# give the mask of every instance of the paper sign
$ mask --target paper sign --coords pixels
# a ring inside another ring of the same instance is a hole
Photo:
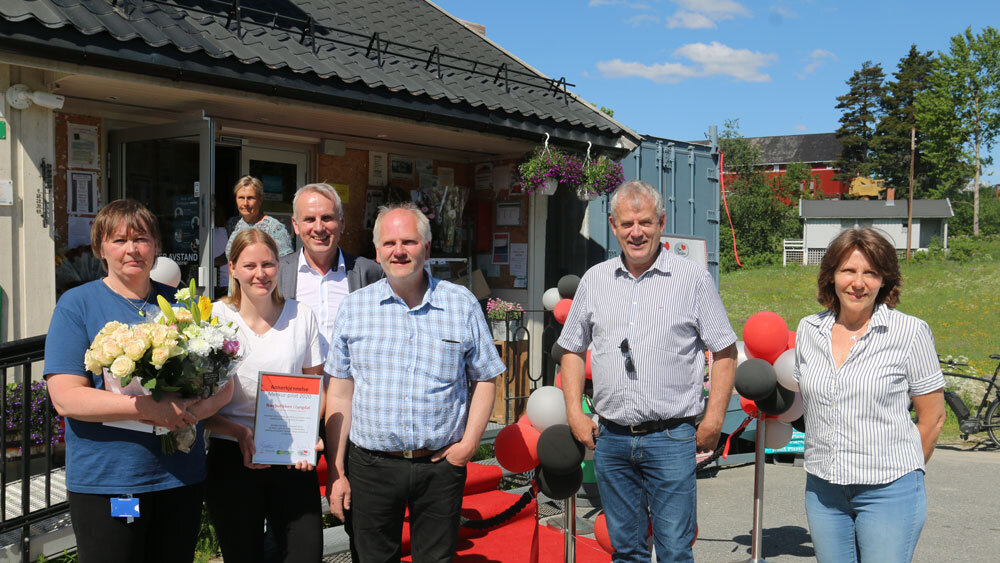
[[[509,264],[510,260],[510,248],[509,233],[494,233],[493,242],[493,252],[492,263],[499,265]]]
[[[509,267],[511,276],[520,277],[525,277],[527,274],[527,255],[528,243],[512,243],[510,246],[510,263]]]
[[[368,184],[372,186],[384,187],[387,183],[388,177],[388,157],[387,153],[369,151],[369,173]]]
[[[253,463],[293,465],[299,461],[305,461],[312,465],[316,464],[317,454],[315,447],[318,439],[322,375],[280,374],[260,372],[254,428],[254,440],[256,451],[252,459]]]

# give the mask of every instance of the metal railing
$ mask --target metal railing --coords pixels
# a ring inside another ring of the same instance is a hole
[[[32,364],[44,359],[45,335],[0,344],[0,404],[3,408],[4,424],[0,426],[0,448],[4,452],[0,462],[0,538],[12,532],[18,533],[20,561],[31,561],[29,545],[33,525],[67,512],[69,508],[68,502],[64,500],[53,501],[55,496],[65,500],[65,491],[53,491],[53,471],[65,466],[64,462],[57,459],[57,443],[61,447],[62,428],[60,419],[55,413],[43,383],[33,382]]]

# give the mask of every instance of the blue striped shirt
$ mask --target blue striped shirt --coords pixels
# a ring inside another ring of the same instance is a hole
[[[652,266],[636,279],[629,273],[620,256],[591,267],[582,278],[558,343],[569,352],[583,353],[592,343],[592,367],[595,409],[603,418],[622,425],[697,415],[703,407],[704,350],[719,351],[733,344],[736,339],[710,273],[695,263],[661,250]],[[627,337],[635,370],[629,373],[626,368],[626,356],[618,346]]]
[[[325,371],[334,377],[354,379],[350,438],[355,445],[375,451],[438,449],[460,440],[464,434],[470,396],[470,382],[491,380],[505,371],[478,302],[467,288],[430,277],[430,284],[420,304],[412,309],[394,293],[386,278],[348,295],[342,302],[336,318]]]
[[[924,469],[924,456],[919,433],[908,412],[910,397],[929,393],[942,388],[945,382],[938,360],[931,331],[926,322],[879,304],[872,313],[868,330],[855,342],[841,368],[835,369],[832,353],[832,329],[836,315],[827,311],[806,317],[800,322],[796,337],[796,359],[795,378],[799,381],[805,413],[805,471],[834,484],[886,484],[916,469]]]

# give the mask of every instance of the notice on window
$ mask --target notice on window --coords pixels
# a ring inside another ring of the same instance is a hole
[[[73,170],[67,172],[67,212],[74,215],[83,214],[96,214],[98,210],[97,177],[97,173]]]
[[[528,243],[512,243],[510,246],[510,262],[509,267],[511,276],[518,277],[525,277],[527,274],[527,259]]]
[[[493,250],[492,263],[496,265],[505,265],[510,263],[510,237],[509,233],[494,233],[493,240]]]
[[[293,465],[301,460],[315,466],[317,459],[316,445],[318,438],[321,394],[323,390],[321,375],[281,374],[260,372],[254,428],[254,442],[256,450],[252,463]]]
[[[387,185],[388,175],[388,153],[369,151],[369,173],[368,184],[371,186],[383,187]]]
[[[79,168],[96,169],[100,168],[98,145],[98,136],[97,127],[92,126],[68,123],[67,128],[68,146],[68,168]]]

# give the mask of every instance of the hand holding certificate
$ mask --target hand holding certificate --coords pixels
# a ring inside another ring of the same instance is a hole
[[[316,465],[316,445],[318,438],[322,387],[322,375],[283,374],[260,372],[254,428],[254,439],[255,451],[252,461],[257,464],[271,464],[294,465],[302,460],[311,465]]]

